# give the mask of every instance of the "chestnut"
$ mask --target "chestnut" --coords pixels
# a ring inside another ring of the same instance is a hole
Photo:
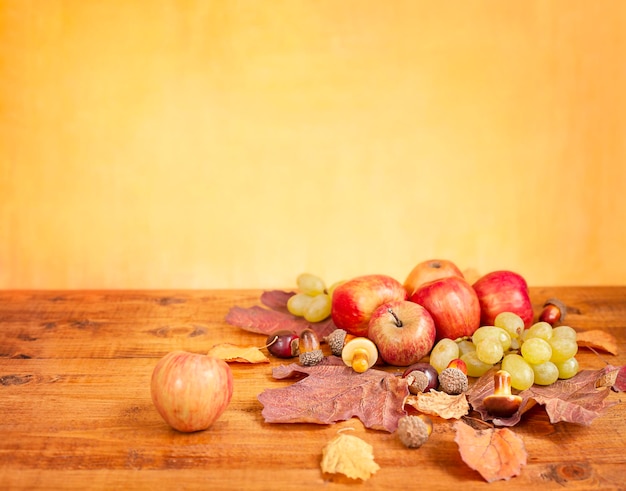
[[[412,394],[416,394],[420,392],[427,392],[438,387],[438,372],[433,366],[428,363],[422,362],[418,362],[406,368],[402,376],[407,379],[409,390]]]
[[[299,352],[299,337],[295,331],[287,330],[278,330],[268,336],[266,340],[266,346],[269,353],[274,356],[280,358],[290,358],[298,356]]]

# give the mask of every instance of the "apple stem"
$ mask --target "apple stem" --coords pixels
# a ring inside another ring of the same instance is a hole
[[[388,308],[387,311],[394,317],[395,321],[397,327],[403,327],[403,323],[402,322],[391,308]]]

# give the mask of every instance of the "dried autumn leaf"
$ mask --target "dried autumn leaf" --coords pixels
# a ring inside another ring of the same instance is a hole
[[[228,343],[224,343],[213,346],[207,354],[228,362],[259,363],[268,363],[270,361],[260,349],[256,347],[242,347]]]
[[[616,338],[611,334],[602,330],[591,330],[579,332],[576,335],[578,347],[591,348],[597,350],[606,352],[614,355],[618,355],[618,347]]]
[[[475,429],[460,420],[453,425],[456,432],[455,441],[459,447],[462,460],[472,469],[478,471],[487,482],[493,482],[499,480],[507,480],[521,473],[521,467],[527,464],[527,453],[522,440],[513,432],[507,428]]]
[[[306,422],[320,424],[327,424],[358,417],[367,428],[393,432],[397,428],[398,420],[406,413],[402,408],[404,399],[408,394],[407,380],[377,369],[370,369],[363,373],[358,373],[344,365],[321,365],[306,367],[295,364],[282,365],[273,369],[273,376],[277,379],[306,377],[291,385],[284,387],[265,390],[257,397],[263,406],[262,414],[267,423],[293,423]]]
[[[235,306],[230,308],[224,320],[229,324],[254,333],[269,335],[279,329],[294,330],[298,335],[303,330],[309,328],[314,330],[321,340],[337,328],[331,318],[319,322],[311,323],[300,317],[295,316],[288,312],[286,305],[288,300],[294,293],[277,290],[272,290],[261,293],[260,301],[269,309],[259,306],[245,307]]]
[[[543,404],[552,424],[562,421],[584,425],[588,425],[608,407],[613,404],[605,401],[616,378],[619,367],[608,366],[599,370],[583,370],[569,380],[558,380],[550,386],[541,386],[535,385],[519,393],[522,400],[520,410],[509,418],[493,418],[488,412],[482,402],[485,396],[493,393],[493,372],[491,371],[481,377],[467,393],[470,405],[478,412],[484,420],[492,420],[497,426],[513,426],[519,422],[523,413],[534,403]]]
[[[374,461],[373,451],[373,447],[363,440],[355,436],[350,435],[340,434],[328,443],[324,448],[322,452],[321,470],[325,473],[341,473],[352,479],[357,479],[366,480],[380,469],[379,465]]]
[[[408,404],[420,412],[438,416],[445,419],[457,419],[469,413],[469,404],[465,395],[466,394],[452,395],[440,391],[432,390],[431,391],[408,396],[405,401],[405,405]]]
[[[626,390],[626,365],[619,367],[619,371],[612,389],[618,392],[625,392]]]

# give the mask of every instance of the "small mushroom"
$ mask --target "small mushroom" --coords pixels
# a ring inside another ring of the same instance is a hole
[[[567,311],[565,304],[556,298],[550,298],[544,303],[542,312],[540,313],[538,321],[546,322],[553,326],[564,321]]]
[[[378,351],[374,342],[367,338],[363,337],[354,337],[347,342],[344,346],[341,353],[342,359],[346,365],[352,367],[355,372],[362,373],[375,364],[378,358]]]
[[[311,329],[305,329],[300,333],[299,348],[299,361],[301,365],[308,366],[313,366],[318,364],[323,360],[324,356],[320,347],[320,343],[316,333]]]
[[[494,375],[494,393],[486,397],[483,402],[488,412],[494,416],[501,417],[509,417],[518,411],[521,405],[522,399],[519,395],[513,395],[511,392],[511,377],[508,371],[502,370],[498,370]]]

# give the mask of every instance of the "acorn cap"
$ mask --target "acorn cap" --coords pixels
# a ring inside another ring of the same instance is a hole
[[[399,419],[398,423],[397,432],[400,440],[407,448],[419,448],[427,441],[432,431],[432,423],[429,418],[422,415],[418,416],[408,415]]]
[[[467,377],[459,368],[445,368],[438,376],[440,388],[443,392],[452,395],[458,395],[468,390],[468,381]]]
[[[311,351],[301,352],[299,356],[299,361],[301,365],[306,366],[313,366],[318,364],[322,361],[324,357],[323,353],[321,349],[316,349]]]
[[[344,329],[337,328],[325,338],[326,341],[330,348],[333,355],[337,356],[341,356],[342,350],[344,346],[347,333]]]
[[[419,370],[414,370],[406,377],[410,393],[414,394],[421,393],[425,391],[429,384],[429,380],[427,375],[423,372]]]

